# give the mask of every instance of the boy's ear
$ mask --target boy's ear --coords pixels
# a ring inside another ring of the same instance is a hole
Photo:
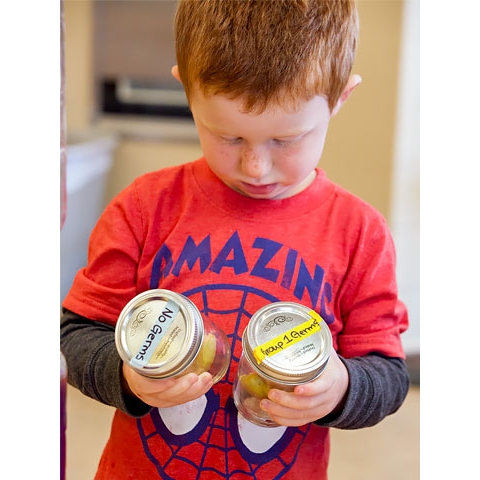
[[[179,73],[178,66],[176,65],[174,65],[171,70],[173,77],[181,83],[182,83]]]
[[[351,75],[339,99],[331,112],[331,116],[335,115],[341,107],[349,97],[355,88],[360,84],[362,80],[360,76],[356,74]]]

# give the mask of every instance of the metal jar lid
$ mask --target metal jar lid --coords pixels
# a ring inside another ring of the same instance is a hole
[[[251,318],[244,332],[242,341],[244,353],[249,362],[256,371],[274,381],[290,385],[305,383],[311,381],[320,375],[328,362],[332,347],[332,337],[328,326],[318,313],[308,307],[292,302],[276,302],[265,306],[256,312]]]
[[[165,378],[173,376],[183,371],[195,358],[202,344],[204,333],[204,327],[201,315],[194,303],[184,296],[165,289],[154,289],[143,292],[132,299],[123,309],[118,319],[115,332],[116,347],[122,359],[138,372],[146,376],[156,378]]]

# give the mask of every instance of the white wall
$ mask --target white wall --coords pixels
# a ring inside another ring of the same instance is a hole
[[[408,307],[410,318],[410,327],[403,337],[404,346],[407,353],[419,353],[420,349],[420,226],[420,121],[419,114],[420,100],[419,49],[420,36],[419,27],[420,23],[419,0],[405,0],[400,65],[398,108],[392,186],[391,227],[397,250],[399,291],[401,297]]]

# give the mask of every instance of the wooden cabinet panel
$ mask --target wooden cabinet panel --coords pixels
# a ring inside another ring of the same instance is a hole
[[[122,0],[94,1],[95,70],[97,78],[107,77],[114,78],[121,76],[139,78],[145,80],[164,82],[176,86],[176,82],[170,74],[171,68],[176,62],[175,57],[173,29],[173,20],[177,4],[177,0]]]

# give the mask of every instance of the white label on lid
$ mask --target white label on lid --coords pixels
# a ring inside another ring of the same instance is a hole
[[[132,367],[144,367],[149,361],[166,332],[178,313],[180,308],[175,302],[169,300],[164,307],[152,326],[149,332],[135,356],[131,358],[130,362],[129,362]]]

